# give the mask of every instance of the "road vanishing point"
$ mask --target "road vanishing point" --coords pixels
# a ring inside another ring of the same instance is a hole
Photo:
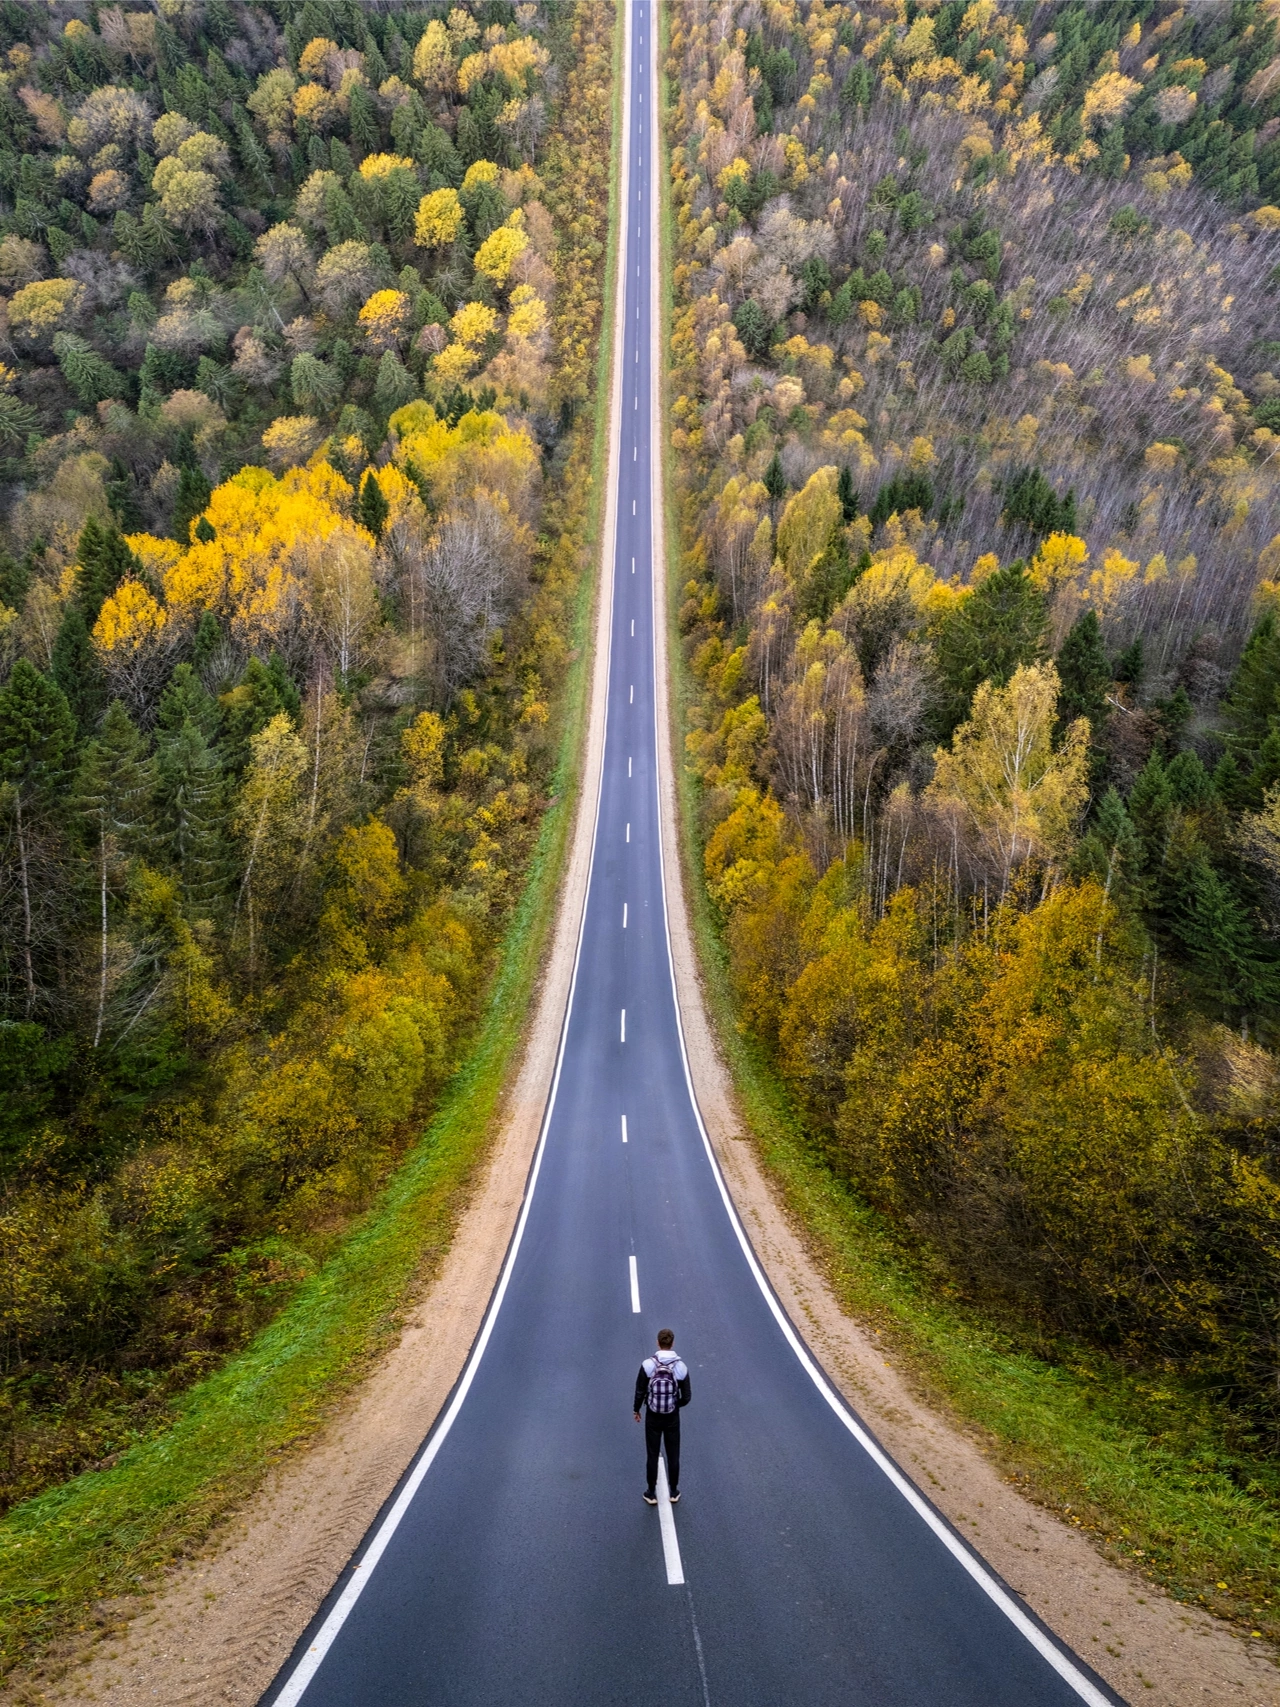
[[[1033,1616],[894,1464],[829,1383],[769,1289],[723,1184],[693,1097],[675,997],[660,830],[658,681],[654,654],[667,608],[661,579],[660,330],[656,6],[627,0],[612,435],[616,527],[606,556],[607,716],[590,876],[556,1072],[516,1232],[490,1307],[459,1384],[401,1483],[262,1701],[276,1707],[790,1707],[1098,1707],[1121,1700]],[[643,1504],[644,1446],[629,1403],[637,1366],[667,1324],[692,1372],[693,1403],[683,1414],[682,1502]]]

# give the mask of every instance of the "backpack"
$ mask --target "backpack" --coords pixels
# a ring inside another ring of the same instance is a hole
[[[650,1376],[646,1402],[649,1410],[658,1414],[668,1415],[676,1411],[678,1406],[678,1384],[674,1372],[675,1364],[656,1360],[654,1373]]]

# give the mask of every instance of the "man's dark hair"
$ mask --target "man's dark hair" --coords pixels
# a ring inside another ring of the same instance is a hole
[[[657,1343],[660,1349],[668,1350],[672,1348],[674,1344],[674,1331],[668,1328],[664,1328],[657,1333]]]

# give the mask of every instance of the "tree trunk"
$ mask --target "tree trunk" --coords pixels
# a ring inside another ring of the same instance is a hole
[[[100,986],[93,1047],[98,1048],[103,1030],[108,973],[108,905],[107,882],[107,856],[106,837],[104,832],[100,837]]]

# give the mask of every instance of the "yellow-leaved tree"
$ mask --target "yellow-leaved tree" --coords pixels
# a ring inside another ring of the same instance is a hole
[[[950,750],[938,749],[927,797],[943,807],[962,811],[997,853],[1006,888],[1015,865],[1033,856],[1048,861],[1062,860],[1070,850],[1075,824],[1087,796],[1088,721],[1082,718],[1073,723],[1059,746],[1054,747],[1053,733],[1060,682],[1055,667],[1049,664],[1020,666],[1005,688],[986,681],[975,692],[970,720],[956,729]]]

